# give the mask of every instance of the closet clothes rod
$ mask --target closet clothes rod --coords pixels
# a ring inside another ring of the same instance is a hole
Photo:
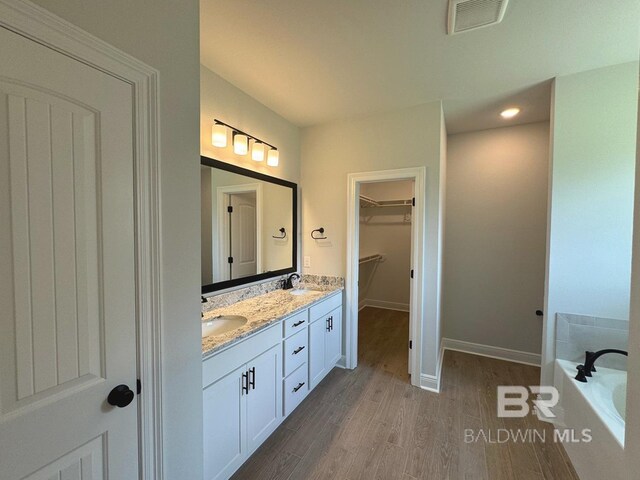
[[[381,260],[384,257],[380,254],[376,254],[374,255],[366,256],[359,259],[359,264],[368,263],[368,262],[377,261]]]
[[[404,206],[412,206],[413,202],[413,199],[392,200],[382,201],[377,201],[365,196],[361,195],[359,196],[360,203],[360,207],[363,208],[395,207]]]

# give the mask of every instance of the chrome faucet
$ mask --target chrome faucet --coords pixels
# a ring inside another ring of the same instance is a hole
[[[282,288],[286,290],[294,288],[293,287],[293,280],[296,279],[300,279],[300,275],[296,273],[290,274],[287,278],[282,280]]]
[[[596,360],[601,356],[605,354],[613,353],[628,356],[628,352],[623,350],[613,349],[604,349],[597,352],[585,351],[585,361],[583,365],[579,365],[575,368],[577,368],[578,372],[575,378],[578,381],[583,382],[587,382],[587,377],[592,377],[592,372],[597,372],[594,365]]]

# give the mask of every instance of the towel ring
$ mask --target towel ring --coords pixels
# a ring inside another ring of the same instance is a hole
[[[272,236],[272,238],[277,239],[283,239],[287,237],[286,231],[284,227],[281,227],[279,230],[279,231],[281,234],[281,236]]]
[[[322,227],[320,227],[320,228],[312,230],[311,233],[311,238],[315,240],[326,239],[328,238],[326,236],[314,236],[315,231],[316,232],[318,232],[322,235],[324,234],[325,229]]]

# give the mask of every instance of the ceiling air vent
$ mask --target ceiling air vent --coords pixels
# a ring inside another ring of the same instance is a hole
[[[508,4],[508,0],[449,0],[448,23],[448,34],[456,34],[496,24],[501,22],[503,18]]]

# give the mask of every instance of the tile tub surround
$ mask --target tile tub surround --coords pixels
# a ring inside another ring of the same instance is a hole
[[[202,304],[202,311],[205,316],[210,311],[235,304],[242,301],[272,292],[281,288],[281,279],[287,277],[282,277],[232,291],[209,296],[206,302]],[[297,288],[305,288],[317,290],[321,290],[331,287],[338,289],[344,288],[344,280],[342,277],[311,275],[303,275],[300,280],[293,282]]]
[[[331,286],[319,286],[315,285],[312,292],[305,295],[292,295],[288,291],[279,289],[226,306],[206,311],[202,322],[206,322],[220,315],[235,315],[247,317],[248,321],[245,325],[235,330],[216,336],[211,335],[203,338],[202,343],[203,359],[219,350],[280,320],[285,317],[304,309],[343,289]]]
[[[602,318],[580,315],[559,313],[556,317],[556,358],[578,363],[583,363],[586,350],[595,351],[610,348],[627,350],[628,342],[628,321],[623,320]],[[596,365],[621,370],[627,370],[627,358],[620,355],[604,355],[597,360]]]

